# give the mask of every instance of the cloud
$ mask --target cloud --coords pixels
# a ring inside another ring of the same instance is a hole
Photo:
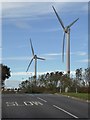
[[[50,60],[54,60],[58,59],[58,57],[62,54],[60,53],[47,53],[40,55],[47,60],[45,61]]]
[[[21,49],[21,48],[25,49],[29,46],[25,44],[20,44],[18,45],[13,45],[15,46],[10,45],[9,48],[11,49],[19,49],[17,48]],[[4,50],[7,50],[8,48],[9,47],[5,47],[4,44],[2,48],[1,47],[2,51]]]
[[[5,83],[5,87],[8,88],[16,88],[14,87],[18,88],[20,83],[22,82],[19,80],[6,80]]]
[[[90,60],[88,59],[82,59],[84,60],[79,60],[76,62],[85,63],[90,63]]]
[[[62,54],[60,53],[47,53],[49,54],[45,54],[43,55],[50,56],[60,56]]]
[[[11,75],[12,77],[17,76],[34,76],[35,73],[33,72],[11,72]],[[49,71],[41,72],[37,72],[37,76],[42,75],[48,73],[59,71],[65,72],[63,73],[66,74],[66,71],[60,70],[56,70],[54,71]],[[75,71],[71,71],[70,73],[74,75],[75,73]]]
[[[31,60],[32,58],[33,57],[25,56],[21,56],[17,57],[8,57],[2,58],[0,59],[4,61],[5,60],[16,60],[14,61],[18,60],[17,61],[21,60],[19,61],[24,60]],[[41,56],[47,60],[51,60],[56,59],[55,56],[58,57],[56,56],[60,56],[60,54],[58,53],[51,53],[49,54],[43,54],[39,55]]]
[[[1,2],[52,2],[54,0],[48,0],[50,1],[46,0],[42,0],[44,1],[40,0],[12,0],[14,1],[10,0],[1,0]],[[61,1],[59,0],[58,0],[56,1]],[[67,1],[68,0],[66,0],[66,1]]]
[[[69,3],[63,2],[52,2],[54,1],[50,2],[51,1],[47,2],[42,3],[44,2],[23,2],[25,3],[21,2],[17,2],[17,0],[16,1],[15,3],[11,2],[5,3],[2,4],[2,14],[3,12],[2,17],[5,18],[26,18],[24,17],[28,18],[28,16],[31,20],[33,17],[36,18],[39,16],[40,19],[42,15],[43,17],[44,15],[53,13],[52,5],[54,5],[57,11],[58,13],[58,11],[62,11],[63,9],[63,12],[69,12],[74,11],[73,14],[78,11],[79,13],[79,10],[81,14],[81,11],[86,11],[88,6],[88,3],[87,5],[85,4],[80,4],[76,3],[73,5],[72,5],[73,3],[67,4]],[[76,9],[73,9],[77,7],[78,6],[76,5],[81,6]]]
[[[26,2],[25,3],[21,2],[17,3],[19,2],[14,3],[12,2],[10,3],[3,3],[2,8],[2,13],[3,11],[2,17],[7,18],[18,18],[22,17],[20,18],[25,17],[32,17],[30,18],[35,17],[36,17],[36,16],[49,13],[51,10],[46,8],[49,8],[50,4],[46,3],[42,4],[41,3],[37,3],[29,2],[30,3]]]
[[[87,53],[82,51],[79,51],[75,52],[71,52],[71,55],[75,55],[82,56],[87,56]]]
[[[31,75],[35,74],[32,72],[13,72],[12,71],[11,76],[19,76],[23,75],[24,76]]]
[[[35,73],[33,72],[12,72],[11,75],[12,77],[17,76],[34,76]],[[49,73],[53,71],[48,71],[46,72],[37,72],[37,76],[44,74],[46,74],[48,72]]]
[[[62,53],[47,53],[39,55],[43,57],[47,60],[53,60],[58,59],[58,57],[62,56]],[[0,55],[0,60],[31,60],[32,58],[33,57],[25,56],[13,57],[9,57],[1,58],[1,57]],[[71,52],[70,55],[79,56],[87,56],[89,55],[85,52],[81,51],[76,51],[78,52]],[[82,62],[88,61],[86,60],[82,60]],[[66,53],[63,54],[66,55]],[[23,47],[22,45],[21,47]]]
[[[45,58],[47,60],[55,60],[60,59],[60,58],[62,55],[62,53],[48,53],[40,55]],[[69,54],[73,57],[74,56],[79,57],[77,56],[83,57],[87,57],[88,55],[88,53],[82,51],[78,51],[76,52],[72,52]],[[66,52],[64,54],[66,57]],[[84,62],[83,59],[82,61]]]
[[[47,29],[42,29],[36,31],[38,32],[55,32],[59,31],[60,32],[61,31],[60,26],[59,28],[55,28]]]
[[[88,13],[88,3],[86,6],[85,4],[82,8],[83,11],[87,11]]]
[[[52,0],[42,0],[44,1],[40,0],[12,0],[14,1],[10,0],[1,0],[1,2],[52,2],[54,1]],[[73,2],[88,2],[88,0],[82,0],[84,1],[80,0],[73,0]],[[72,0],[63,0],[63,2],[72,2]],[[62,0],[55,0],[54,2],[62,2]]]
[[[82,51],[79,51],[75,52],[71,52],[70,55],[74,55],[85,56],[87,55],[87,53]],[[43,55],[47,56],[61,56],[63,54],[61,53],[48,53]],[[65,52],[64,54],[66,54]]]
[[[54,12],[52,8],[52,5],[54,5],[58,13],[63,12],[68,14],[68,11],[71,15],[73,12],[73,15],[77,13],[79,14],[83,13],[85,13],[83,12],[87,10],[85,9],[89,7],[85,4],[81,4],[83,5],[79,4],[79,5],[78,4],[73,5],[71,4],[73,3],[68,4],[65,2],[52,2],[54,1],[50,2],[51,1],[47,2],[44,2],[44,4],[41,0],[41,2],[32,2],[34,1],[29,2],[25,2],[21,1],[19,2],[16,0],[15,3],[11,2],[5,3],[2,4],[2,16],[0,16],[4,19],[2,20],[7,20],[12,24],[13,24],[17,27],[23,29],[28,29],[32,27],[28,21],[33,20],[51,19],[55,18],[55,16]],[[60,28],[53,28],[51,29],[41,30],[38,32],[54,32],[60,30]],[[80,6],[81,7],[77,7],[77,6],[78,5],[78,6]],[[28,1],[30,0],[26,0]]]
[[[28,29],[32,27],[27,23],[22,21],[18,21],[17,23],[16,21],[16,25],[15,23],[16,27],[23,29]]]
[[[32,57],[25,56],[23,57],[10,57],[2,58],[2,60],[30,60],[31,58]]]

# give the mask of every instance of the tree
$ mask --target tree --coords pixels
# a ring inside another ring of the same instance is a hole
[[[82,80],[82,75],[83,77],[82,72],[82,68],[78,69],[76,69],[76,80],[80,83]]]
[[[72,80],[69,76],[68,74],[63,74],[62,78],[60,82],[61,83],[61,87],[64,91],[67,87],[69,90],[72,84]]]
[[[1,64],[0,65],[0,72],[1,84],[3,88],[5,80],[9,78],[11,76],[10,72],[11,74],[10,68],[8,66]]]
[[[27,88],[30,84],[31,83],[27,80],[23,81],[22,81],[20,85],[19,83],[19,87],[23,89],[27,89]]]
[[[38,82],[39,80],[39,86],[46,86],[46,84],[47,84],[45,79],[45,75],[39,75]]]
[[[90,87],[90,85],[90,67],[86,69],[85,68],[84,77],[87,83],[88,81],[89,85]]]
[[[31,81],[27,80],[23,81],[19,84],[19,89],[23,91],[24,92],[32,92],[32,85]]]
[[[78,85],[80,87],[83,81],[82,68],[78,69],[76,69],[76,78],[75,82],[76,86],[75,84],[76,88],[76,94],[78,90],[77,91]]]

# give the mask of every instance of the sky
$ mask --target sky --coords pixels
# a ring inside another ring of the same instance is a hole
[[[30,61],[32,57],[32,55],[30,43],[30,38],[31,38],[35,54],[40,57],[42,57],[46,59],[45,61],[38,60],[37,67],[38,75],[53,71],[66,71],[66,43],[65,46],[65,59],[63,64],[62,61],[61,57],[62,53],[62,48],[63,30],[52,8],[52,4],[54,6],[58,14],[61,18],[65,26],[69,25],[72,22],[76,19],[79,18],[79,19],[71,28],[70,39],[70,43],[71,67],[71,73],[73,74],[77,68],[82,68],[84,69],[88,67],[88,3],[86,2],[34,2],[6,2],[2,3],[2,16],[1,14],[2,20],[2,47],[0,47],[2,51],[2,63],[10,67],[11,71],[11,76],[7,81],[6,79],[5,86],[8,87],[18,87],[18,86],[22,80],[25,80],[29,77],[34,75],[34,60],[32,63],[27,73],[26,74],[26,70]]]

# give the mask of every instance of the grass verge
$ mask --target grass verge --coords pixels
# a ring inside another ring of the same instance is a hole
[[[84,100],[89,100],[90,102],[90,94],[86,93],[62,93],[60,94],[65,95],[77,98]]]

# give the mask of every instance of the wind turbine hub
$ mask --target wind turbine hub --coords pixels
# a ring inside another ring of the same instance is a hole
[[[37,55],[34,55],[34,59],[38,58],[37,57]]]
[[[70,29],[68,26],[67,26],[64,31],[66,32],[64,33],[69,33]]]
[[[67,26],[64,31],[66,32],[64,33],[68,33],[69,29]]]

